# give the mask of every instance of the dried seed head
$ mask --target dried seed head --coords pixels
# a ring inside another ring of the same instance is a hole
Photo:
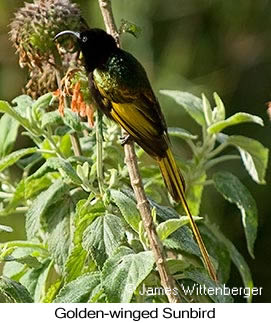
[[[52,55],[56,48],[53,39],[58,32],[68,29],[80,31],[88,27],[87,26],[81,15],[80,11],[77,5],[72,3],[68,0],[34,0],[34,3],[27,3],[15,13],[15,16],[10,25],[11,28],[10,35],[11,40],[19,55],[19,62],[21,67],[27,66],[32,69],[37,67],[41,69],[50,59],[50,55]]]

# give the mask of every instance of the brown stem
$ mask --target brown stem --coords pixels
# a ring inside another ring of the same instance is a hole
[[[136,198],[137,204],[145,230],[147,234],[151,250],[152,250],[163,288],[167,291],[167,296],[170,303],[176,303],[181,301],[180,297],[173,292],[176,291],[175,281],[169,273],[166,261],[166,258],[163,251],[163,247],[157,235],[155,227],[151,213],[151,209],[144,190],[141,177],[139,171],[133,141],[129,140],[124,146],[125,156],[125,160],[128,170],[132,187]],[[113,36],[120,47],[119,34],[115,23],[111,4],[111,0],[98,0],[103,17],[107,32]],[[123,130],[122,132],[124,136],[128,134]]]

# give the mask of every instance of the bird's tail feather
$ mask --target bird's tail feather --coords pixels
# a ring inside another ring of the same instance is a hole
[[[159,166],[164,179],[166,185],[170,193],[175,200],[181,202],[184,209],[186,213],[189,218],[191,227],[199,247],[206,267],[208,271],[211,278],[215,281],[217,281],[215,270],[212,264],[205,246],[198,228],[194,220],[187,203],[184,192],[185,188],[184,180],[177,166],[171,150],[172,149],[168,148],[164,157],[158,160]]]

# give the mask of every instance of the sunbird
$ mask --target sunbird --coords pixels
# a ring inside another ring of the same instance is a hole
[[[131,139],[135,141],[145,151],[158,162],[166,187],[176,202],[181,202],[184,209],[190,221],[191,227],[201,252],[206,267],[211,278],[215,281],[217,281],[215,270],[212,264],[198,228],[189,209],[185,196],[185,181],[179,169],[176,164],[170,145],[166,122],[157,99],[153,91],[145,70],[138,60],[132,55],[118,47],[114,38],[102,29],[93,28],[80,32],[66,30],[59,33],[55,36],[55,40],[61,36],[69,34],[76,37],[79,47],[83,55],[85,68],[88,75],[90,93],[97,106],[105,115],[119,124],[128,134],[124,141]]]

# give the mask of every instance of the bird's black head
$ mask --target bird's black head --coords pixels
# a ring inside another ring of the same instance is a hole
[[[94,28],[80,32],[76,32],[68,30],[60,32],[56,35],[54,40],[63,35],[70,34],[76,37],[80,48],[83,54],[85,62],[85,66],[88,72],[92,71],[96,68],[102,66],[117,48],[116,42],[115,42],[114,38],[103,30],[98,28]]]

